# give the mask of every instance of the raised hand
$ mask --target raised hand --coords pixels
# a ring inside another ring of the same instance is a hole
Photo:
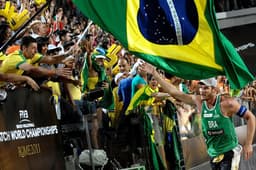
[[[156,67],[155,67],[152,65],[148,63],[141,63],[138,68],[140,70],[138,71],[145,72],[146,72],[150,74],[153,74],[154,71],[156,71]]]

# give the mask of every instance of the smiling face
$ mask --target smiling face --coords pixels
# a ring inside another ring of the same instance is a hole
[[[122,58],[123,59],[119,59],[118,64],[119,70],[121,73],[128,72],[129,72],[130,68],[130,66],[127,60]]]
[[[199,84],[199,93],[201,97],[202,100],[208,100],[212,98],[215,94],[216,93],[214,89],[214,87],[208,86],[201,84]]]

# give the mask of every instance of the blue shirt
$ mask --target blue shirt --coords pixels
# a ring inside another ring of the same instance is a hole
[[[124,112],[127,108],[129,105],[131,98],[131,86],[133,78],[129,77],[128,78],[122,79],[119,83],[118,89],[118,93],[119,99],[123,101],[123,107],[122,112]]]

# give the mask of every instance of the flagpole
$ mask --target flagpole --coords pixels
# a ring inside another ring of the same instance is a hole
[[[91,21],[90,21],[85,29],[78,40],[76,44],[78,45],[81,41],[87,32],[89,28],[93,22]]]
[[[51,0],[47,0],[47,1],[34,15],[25,23],[18,29],[12,37],[1,46],[0,51],[1,51],[7,47],[11,42],[12,44],[12,40],[13,42],[17,36],[34,18],[44,10],[44,8],[45,8],[50,4]]]

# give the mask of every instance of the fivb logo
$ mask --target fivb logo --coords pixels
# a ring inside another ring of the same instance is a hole
[[[19,110],[19,120],[20,118],[19,122],[16,126],[17,129],[24,128],[26,128],[35,127],[34,123],[30,120],[29,119],[29,114],[27,110]]]
[[[27,118],[29,118],[28,111],[26,110],[19,110],[20,123],[22,123],[24,121],[31,121]]]

